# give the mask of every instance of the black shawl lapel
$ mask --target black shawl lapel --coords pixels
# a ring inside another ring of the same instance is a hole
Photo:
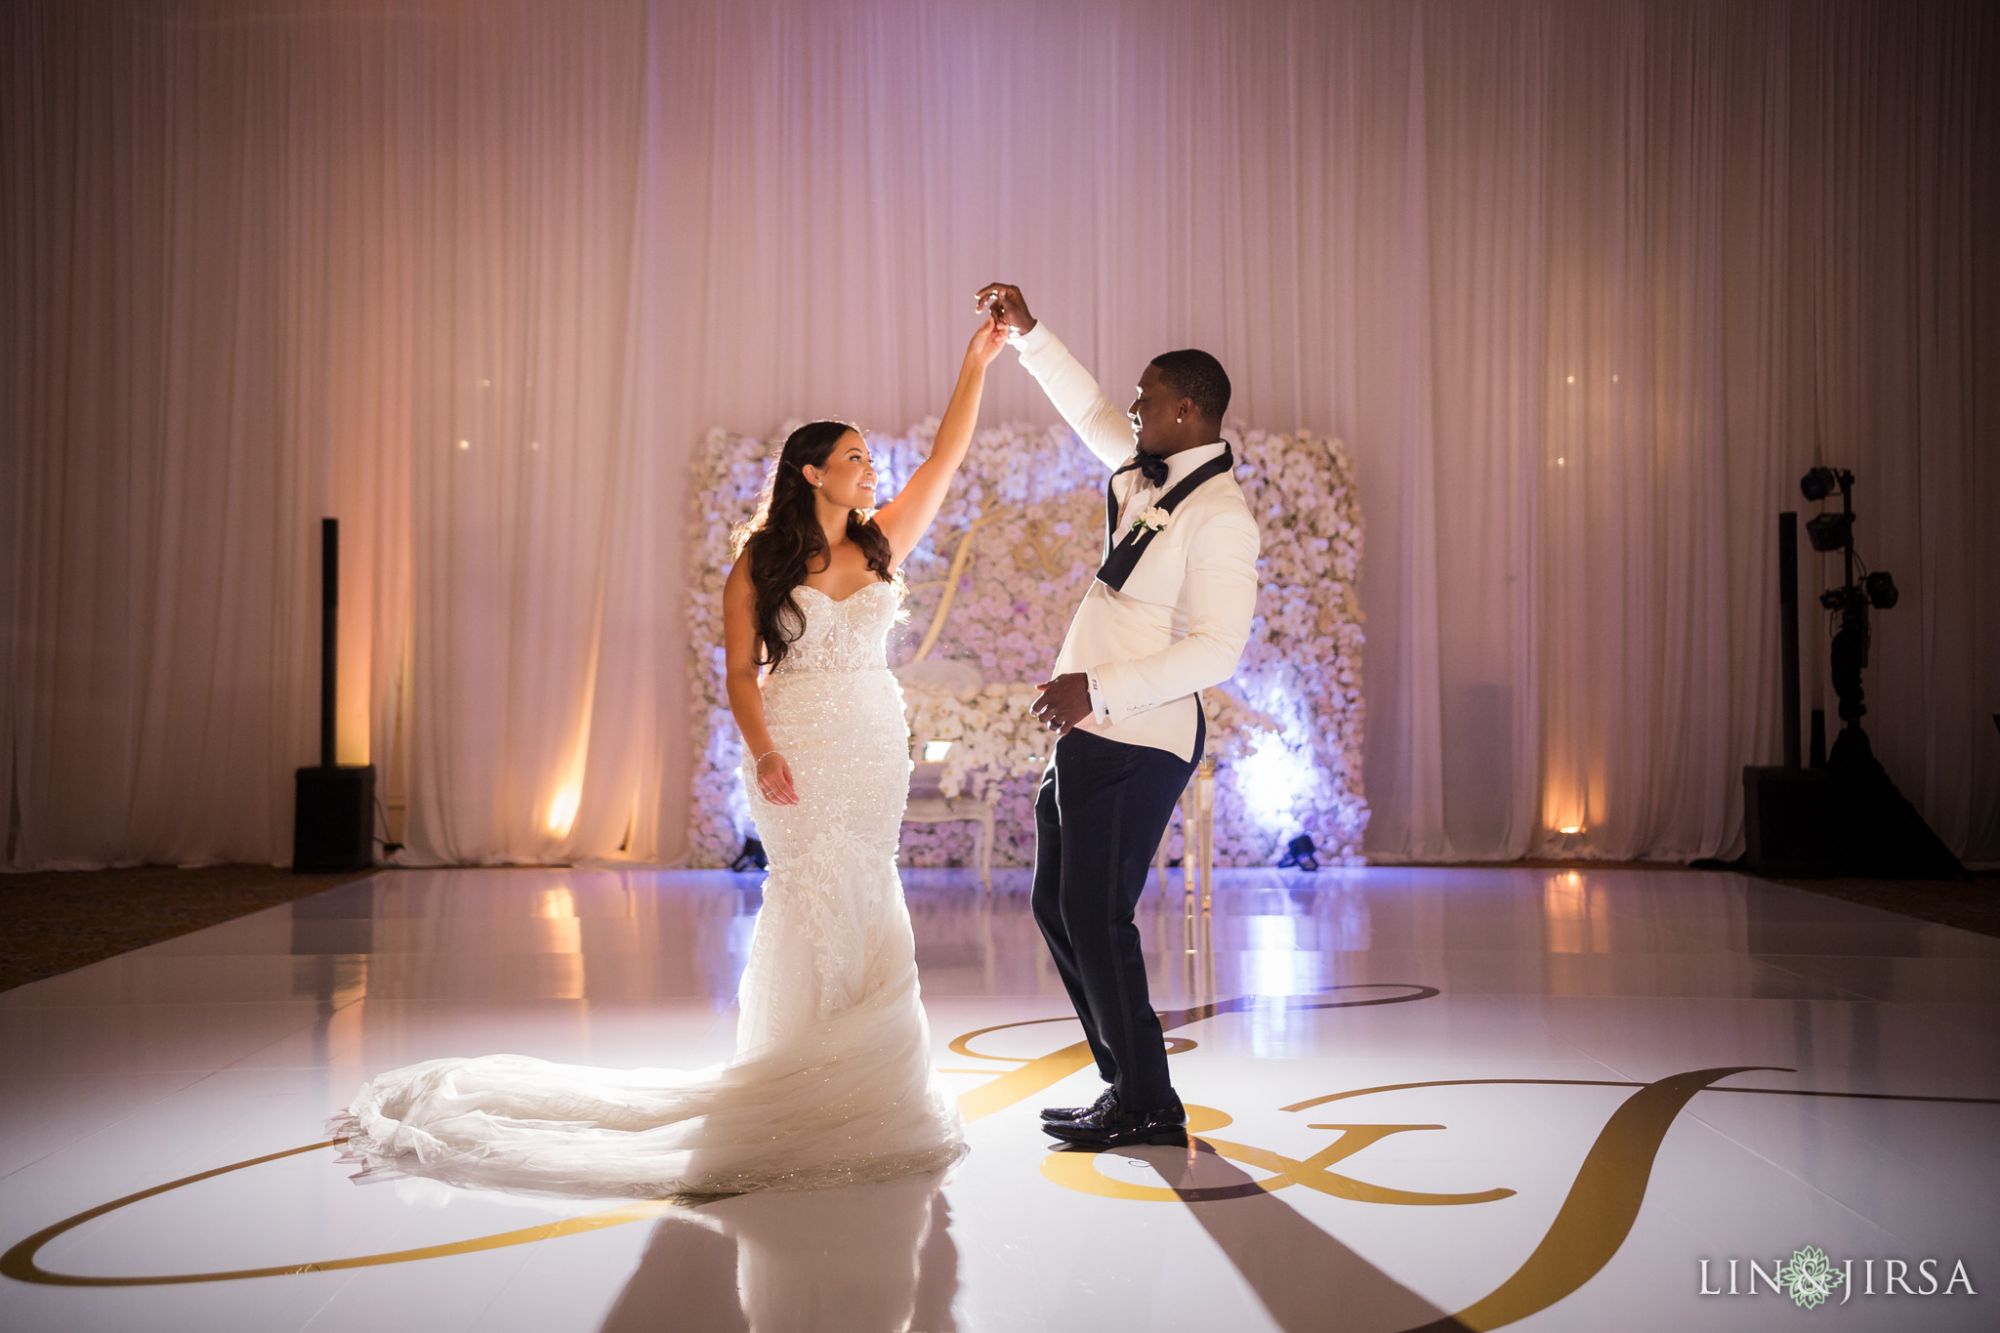
[[[1129,527],[1126,536],[1111,548],[1096,578],[1116,590],[1121,588],[1156,533],[1150,529]],[[1170,513],[1189,495],[1212,478],[1229,473],[1233,468],[1233,449],[1226,444],[1224,454],[1189,473],[1158,502],[1158,506]],[[1115,522],[1116,502],[1108,493],[1108,517]]]

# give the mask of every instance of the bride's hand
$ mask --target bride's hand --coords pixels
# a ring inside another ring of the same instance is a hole
[[[774,805],[794,805],[798,802],[789,765],[782,754],[774,751],[761,759],[757,766],[757,779],[760,792],[766,801]]]
[[[989,315],[977,328],[967,349],[965,359],[967,367],[986,368],[1006,344],[1009,330],[1005,324]]]

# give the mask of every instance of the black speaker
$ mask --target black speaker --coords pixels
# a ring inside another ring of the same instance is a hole
[[[1827,770],[1773,766],[1744,766],[1743,773],[1745,805],[1746,863],[1753,871],[1769,874],[1819,874],[1837,871],[1834,857],[1835,792]]]
[[[315,873],[366,869],[374,864],[374,770],[372,765],[338,765],[335,760],[335,712],[337,647],[338,523],[334,518],[322,519],[322,646],[320,692],[320,765],[296,769],[293,873]]]
[[[318,873],[366,869],[374,864],[374,803],[375,773],[372,765],[302,767],[296,770],[296,795],[292,869],[294,873]]]

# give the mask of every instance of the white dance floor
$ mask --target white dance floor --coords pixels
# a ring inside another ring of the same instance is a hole
[[[432,1056],[510,1051],[583,1064],[695,1066],[728,1054],[734,987],[758,904],[757,878],[714,873],[517,869],[394,871],[0,995],[0,1328],[15,1330],[941,1330],[1571,1329],[1994,1328],[2000,1254],[2000,942],[1737,876],[1678,872],[1377,868],[1342,873],[1225,872],[1206,928],[1155,880],[1141,924],[1196,1144],[1091,1155],[1060,1151],[1036,1129],[1039,1105],[1090,1099],[1098,1089],[1027,907],[1025,872],[999,872],[991,899],[964,872],[906,872],[938,1067],[962,1097],[972,1151],[947,1176],[813,1194],[759,1194],[692,1207],[611,1199],[556,1201],[465,1192],[423,1181],[353,1181],[320,1127],[370,1071]],[[1799,1309],[1822,1279],[1808,1246],[1824,1252],[1838,1281],[1819,1310]]]

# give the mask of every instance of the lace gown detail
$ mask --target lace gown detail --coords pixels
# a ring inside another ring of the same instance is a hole
[[[935,1084],[910,922],[895,861],[911,766],[900,689],[885,660],[886,635],[898,612],[897,586],[877,582],[840,601],[803,586],[796,595],[806,623],[786,660],[764,679],[766,723],[792,769],[798,805],[776,807],[762,800],[747,757],[742,772],[770,868],[743,978],[735,1054],[727,1064],[689,1071],[661,1068],[610,1070],[504,1055],[425,1061],[373,1077],[331,1126],[368,1170],[434,1177],[461,1184],[570,1193],[658,1196],[814,1187],[886,1178],[945,1166],[962,1151],[962,1128],[954,1100]]]

